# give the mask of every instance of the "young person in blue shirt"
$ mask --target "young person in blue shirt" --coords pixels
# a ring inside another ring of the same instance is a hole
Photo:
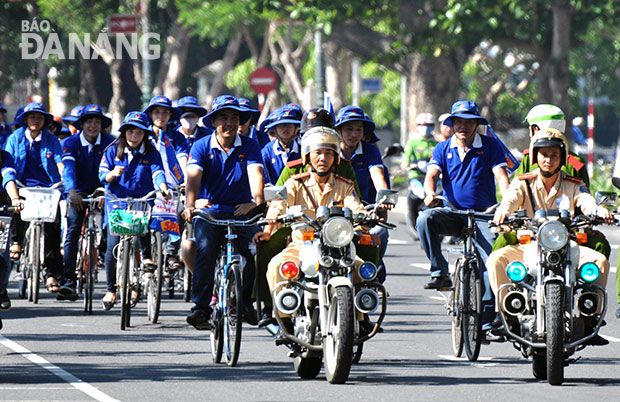
[[[206,128],[198,125],[199,120],[207,114],[207,110],[199,105],[196,98],[192,96],[186,96],[181,98],[177,102],[177,106],[180,110],[179,115],[180,117],[179,124],[174,131],[175,137],[172,141],[181,141],[187,155],[195,142],[211,134],[212,130]],[[185,169],[186,165],[182,165],[182,168]]]
[[[215,132],[210,136],[196,142],[191,150],[187,170],[188,174],[186,182],[186,208],[183,214],[186,220],[190,222],[197,198],[206,198],[209,213],[216,219],[247,219],[248,215],[255,206],[263,202],[263,169],[260,151],[256,142],[242,135],[237,134],[238,126],[249,118],[249,113],[240,107],[236,98],[229,95],[221,95],[214,99],[211,111],[204,120]],[[202,219],[193,220],[197,249],[196,262],[193,273],[192,290],[192,300],[195,304],[191,312],[186,321],[197,329],[210,329],[211,304],[213,292],[214,270],[221,246],[225,240],[226,228],[213,225]],[[236,228],[238,250],[245,258],[246,264],[243,270],[243,309],[246,321],[252,325],[256,325],[256,312],[252,306],[251,295],[255,277],[254,257],[250,251],[249,246],[253,236],[259,230],[257,226]]]
[[[505,169],[506,159],[498,141],[491,137],[477,134],[478,124],[488,124],[487,120],[480,116],[477,105],[470,101],[457,101],[452,105],[451,114],[444,120],[444,124],[452,127],[454,134],[450,139],[438,144],[435,148],[427,169],[424,186],[426,195],[425,204],[431,206],[435,204],[435,195],[436,183],[441,177],[444,195],[455,207],[462,210],[469,209],[484,211],[497,203],[495,182],[497,182],[502,193],[508,188],[509,180]],[[440,289],[452,287],[448,267],[448,262],[442,254],[440,236],[460,236],[467,223],[467,217],[452,212],[448,207],[426,209],[417,217],[417,229],[420,236],[421,245],[431,263],[431,280],[425,285],[425,289]],[[495,236],[488,227],[488,220],[476,220],[477,232],[476,247],[480,266],[484,274],[485,287],[488,291],[483,298],[483,324],[489,324],[495,315],[492,295],[488,281],[485,266],[486,260],[491,251]]]
[[[3,106],[1,102],[0,103],[0,148],[2,148],[6,142],[6,141],[8,137],[12,132],[11,127],[7,124],[5,123],[4,119],[7,112],[7,111]]]
[[[237,133],[250,138],[256,141],[261,149],[272,140],[269,136],[266,131],[257,129],[256,125],[260,117],[261,113],[259,110],[253,108],[249,99],[245,98],[237,98],[240,108],[244,111],[250,113],[250,118],[245,122],[239,126]]]
[[[265,181],[275,185],[282,171],[288,162],[301,159],[299,131],[300,124],[303,113],[300,107],[294,104],[288,104],[277,110],[270,124],[266,125],[266,129],[274,132],[276,139],[268,143],[261,151],[264,169]]]
[[[105,151],[99,167],[99,180],[106,185],[108,191],[118,198],[132,197],[137,198],[142,197],[155,189],[159,189],[166,197],[170,196],[160,155],[149,139],[149,119],[145,113],[137,112],[130,112],[125,117],[123,123],[120,127],[120,135]],[[116,259],[113,252],[114,248],[119,242],[120,238],[108,232],[107,248],[105,256],[105,264],[107,284],[107,292],[102,301],[103,309],[108,310],[114,306],[116,299]],[[139,237],[142,251],[142,261],[146,268],[154,266],[151,256],[150,243],[150,235]],[[139,295],[136,291],[132,291],[132,306],[137,303]],[[109,211],[106,207],[106,217]]]
[[[375,202],[376,190],[388,189],[388,180],[386,176],[380,152],[376,146],[366,141],[362,141],[365,136],[374,132],[375,124],[365,114],[361,108],[352,106],[345,106],[338,111],[335,128],[342,138],[341,147],[341,157],[350,161],[354,169],[361,194],[359,196],[361,200],[369,204]],[[374,226],[369,233],[379,236],[381,243],[379,247],[378,280],[384,282],[386,274],[386,269],[383,258],[387,249],[389,237],[388,230],[379,226]]]
[[[15,169],[13,159],[9,153],[0,149],[0,174],[2,185],[4,190],[0,194],[0,199],[2,199],[2,203],[9,204],[16,207],[18,212],[23,206],[20,199],[15,181]],[[0,256],[0,310],[9,310],[11,306],[11,302],[7,291],[11,266],[9,261],[9,257],[7,251]],[[7,227],[0,227],[0,232],[10,229]]]
[[[77,281],[76,274],[76,261],[81,228],[83,224],[86,211],[82,202],[83,196],[88,196],[100,186],[98,178],[99,167],[104,150],[114,141],[114,137],[102,131],[111,125],[112,120],[104,115],[100,106],[93,104],[84,107],[78,120],[73,123],[82,130],[75,135],[70,136],[61,143],[63,151],[62,160],[64,164],[63,177],[68,204],[67,209],[67,225],[64,246],[64,274],[60,281],[61,286],[56,299],[76,301],[78,297],[76,290]]]
[[[10,135],[4,148],[13,158],[15,165],[15,178],[28,187],[50,187],[61,180],[60,172],[63,170],[61,146],[57,138],[48,131],[46,127],[52,122],[53,116],[47,112],[41,103],[34,102],[27,105],[16,120],[20,127]],[[53,293],[58,292],[59,287],[57,279],[63,274],[63,262],[60,250],[60,213],[57,213],[56,222],[44,224],[45,252],[44,260],[46,288]],[[19,214],[15,214],[12,222],[13,240],[11,247],[11,258],[15,259],[19,258],[27,227],[27,223],[20,219]]]
[[[79,130],[76,126],[76,122],[79,118],[81,116],[82,110],[85,106],[79,105],[73,107],[70,113],[66,116],[62,118],[62,122],[67,126],[72,134],[76,134]]]

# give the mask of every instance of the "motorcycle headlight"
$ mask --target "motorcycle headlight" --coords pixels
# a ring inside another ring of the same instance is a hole
[[[340,217],[335,217],[329,219],[324,225],[322,229],[322,236],[326,244],[331,247],[341,248],[351,243],[354,235],[353,226],[347,219]]]
[[[538,241],[543,248],[552,251],[557,251],[564,247],[568,242],[569,236],[568,231],[564,224],[558,221],[550,221],[543,224],[540,228],[538,234]]]
[[[515,261],[510,263],[507,267],[506,272],[509,279],[514,282],[519,282],[523,280],[527,274],[527,270],[525,266],[522,262]]]
[[[600,274],[600,270],[596,264],[591,262],[588,262],[581,266],[580,271],[580,275],[582,279],[586,282],[591,283],[597,280]]]

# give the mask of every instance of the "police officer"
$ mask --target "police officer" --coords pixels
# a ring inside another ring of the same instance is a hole
[[[263,203],[263,188],[264,184],[260,151],[256,142],[242,135],[237,134],[238,126],[249,118],[249,113],[240,107],[236,97],[229,95],[221,95],[214,99],[210,113],[205,116],[204,122],[215,131],[212,135],[194,144],[191,150],[187,170],[185,219],[191,222],[196,199],[202,198],[207,200],[208,209],[213,218],[222,219],[232,218],[244,219],[256,205]],[[210,306],[213,290],[214,270],[221,245],[225,240],[225,229],[199,219],[194,222],[195,237],[197,242],[197,252],[192,281],[192,300],[195,304],[191,312],[186,321],[197,329],[209,329],[212,310]],[[251,305],[251,296],[254,280],[254,258],[249,249],[252,236],[258,231],[258,227],[240,227],[236,229],[238,248],[247,262],[243,270],[244,300],[244,314],[246,321],[252,325],[256,325],[256,312]]]
[[[84,221],[85,211],[82,201],[83,195],[88,195],[95,191],[100,185],[98,178],[99,165],[104,151],[114,140],[113,136],[102,131],[112,125],[112,120],[103,114],[102,109],[96,103],[84,107],[78,120],[73,123],[81,129],[78,134],[69,137],[62,142],[63,153],[62,160],[64,164],[63,177],[65,184],[65,190],[68,196],[67,227],[64,245],[64,273],[61,281],[61,285],[57,299],[62,300],[77,300],[78,296],[76,292],[76,261],[80,231]]]
[[[287,162],[301,159],[301,154],[298,134],[302,116],[303,114],[301,108],[295,104],[288,104],[277,110],[273,118],[271,123],[266,126],[267,130],[274,131],[276,139],[268,143],[261,151],[264,166],[265,180],[273,184],[277,182],[279,177]]]

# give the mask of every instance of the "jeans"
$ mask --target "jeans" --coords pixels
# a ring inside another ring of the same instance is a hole
[[[77,278],[76,277],[76,263],[78,248],[78,244],[85,215],[86,209],[78,211],[68,202],[67,215],[67,223],[65,240],[64,245],[64,271],[61,280],[61,286],[76,287]]]
[[[214,273],[221,248],[226,244],[227,227],[223,226],[217,226],[203,219],[193,219],[195,237],[197,244],[197,250],[196,261],[192,278],[192,300],[195,304],[192,310],[209,310],[213,293]],[[253,235],[259,231],[258,226],[254,225],[250,227],[236,227],[234,232],[237,236],[235,250],[245,258],[246,264],[242,271],[243,293],[244,304],[248,303],[251,299],[255,275],[255,262],[250,247]],[[210,215],[216,219],[232,219],[243,220],[249,217],[234,216],[232,212],[211,211]]]
[[[120,241],[120,236],[113,235],[108,228],[107,247],[105,255],[105,265],[107,285],[107,291],[112,293],[116,292],[117,274],[116,270],[117,264],[117,260],[114,254],[114,248]],[[145,235],[137,238],[139,242],[142,256],[142,259],[151,258],[150,234]],[[132,239],[135,241],[136,237]]]

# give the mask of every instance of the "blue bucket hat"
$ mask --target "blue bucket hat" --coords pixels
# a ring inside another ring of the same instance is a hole
[[[373,121],[369,119],[361,108],[353,106],[345,106],[339,110],[337,115],[335,127],[336,128],[347,122],[354,121],[362,121],[364,128],[364,135],[375,131],[375,125]]]
[[[102,129],[106,129],[112,124],[112,120],[108,117],[103,114],[101,107],[95,104],[91,104],[84,107],[83,108],[79,117],[73,124],[76,128],[80,129],[82,128],[80,122],[88,116],[92,116],[101,118],[102,125]]]
[[[207,110],[199,105],[196,98],[192,96],[186,96],[177,100],[175,106],[181,110],[181,115],[184,111],[181,109],[190,109],[200,117],[204,116],[208,113]]]
[[[20,125],[17,120],[17,118],[23,111],[25,107],[26,106],[23,106],[19,107],[15,114],[13,122],[12,122],[8,125],[13,126],[20,126]]]
[[[69,115],[62,118],[63,123],[67,125],[74,125],[75,123],[79,118],[81,114],[84,107],[85,106],[79,105],[74,107],[73,107]]]
[[[44,125],[46,128],[53,120],[53,115],[47,112],[44,105],[38,102],[32,102],[25,106],[23,110],[16,118],[16,122],[21,126],[26,126],[25,118],[27,114],[35,112],[43,114],[45,118]]]
[[[250,125],[255,125],[258,121],[260,117],[261,113],[259,110],[252,108],[251,102],[249,99],[245,98],[237,98],[238,101],[240,106],[241,107],[245,109],[251,113],[250,121]]]
[[[167,97],[163,95],[157,95],[151,99],[148,106],[143,112],[150,118],[150,114],[153,108],[160,106],[165,107],[170,109],[172,113],[170,117],[170,121],[177,120],[180,116],[180,109],[174,107],[171,100]]]
[[[475,119],[479,120],[479,124],[488,125],[488,121],[485,118],[481,117],[479,112],[478,107],[475,102],[470,101],[466,100],[461,100],[454,103],[451,109],[451,113],[442,123],[447,126],[452,126],[452,118],[457,117],[465,119]]]
[[[142,129],[146,131],[148,136],[150,131],[151,131],[149,127],[151,122],[148,116],[145,112],[132,111],[132,112],[127,113],[119,129],[121,133],[128,127],[134,127]]]
[[[301,109],[298,105],[290,103],[284,106],[277,110],[276,111],[274,116],[269,124],[264,127],[268,130],[274,129],[277,125],[286,124],[293,124],[299,126],[301,122],[301,120],[303,113]]]
[[[374,128],[373,130],[364,134],[364,136],[363,140],[367,142],[372,144],[376,143],[380,141],[380,139],[376,134]],[[374,124],[374,121],[366,114],[364,114],[364,115],[366,119]]]
[[[213,100],[211,107],[211,112],[206,115],[203,119],[203,124],[208,128],[215,130],[211,123],[211,117],[217,112],[221,110],[228,109],[234,110],[238,111],[240,115],[239,124],[243,124],[250,118],[251,114],[246,108],[240,106],[238,100],[234,96],[230,95],[220,95]]]

